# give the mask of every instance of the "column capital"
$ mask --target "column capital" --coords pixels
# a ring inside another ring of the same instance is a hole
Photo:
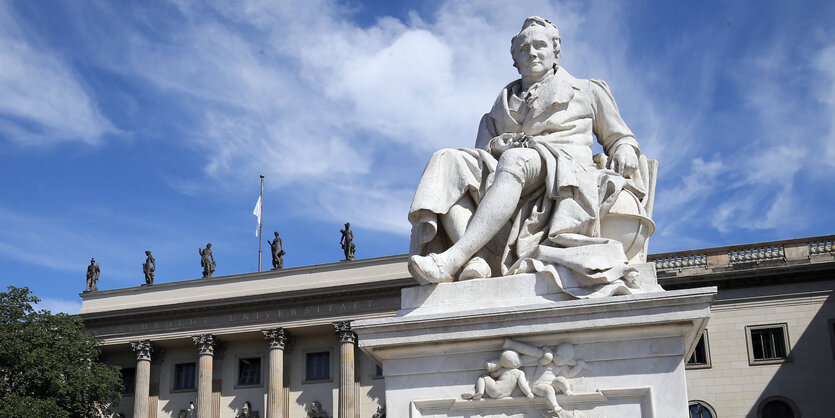
[[[136,356],[137,361],[143,361],[141,360],[151,361],[152,357],[152,354],[154,350],[154,346],[150,340],[139,340],[130,342],[131,348],[134,352]]]
[[[193,342],[198,349],[200,355],[206,354],[221,357],[223,349],[225,348],[225,343],[215,336],[211,334],[200,334],[202,335],[192,336]]]
[[[292,341],[292,336],[285,328],[281,327],[263,330],[261,330],[270,349],[279,349],[284,350],[290,348]]]
[[[338,338],[341,343],[352,343],[356,344],[357,340],[357,335],[352,331],[351,326],[351,321],[335,321],[333,325]]]

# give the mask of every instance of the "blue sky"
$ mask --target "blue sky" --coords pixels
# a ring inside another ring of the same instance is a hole
[[[198,248],[212,241],[219,275],[252,272],[258,267],[253,208],[258,194],[260,173],[265,174],[264,231],[280,231],[287,251],[285,267],[340,261],[339,228],[351,221],[359,259],[408,252],[407,210],[418,178],[432,151],[442,147],[472,146],[479,117],[488,110],[499,90],[516,76],[509,54],[509,41],[527,15],[542,15],[559,25],[563,40],[562,65],[576,77],[606,79],[645,154],[661,162],[654,220],[659,225],[649,250],[660,252],[835,233],[835,27],[835,2],[740,1],[530,2],[484,1],[381,2],[331,1],[2,1],[0,6],[0,286],[29,286],[48,309],[77,312],[88,259],[94,256],[102,267],[101,290],[142,284],[143,250],[151,249],[157,260],[157,283],[200,278]]]

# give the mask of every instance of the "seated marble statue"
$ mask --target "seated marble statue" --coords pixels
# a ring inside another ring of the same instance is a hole
[[[559,65],[561,39],[556,26],[543,17],[532,17],[525,20],[522,29],[511,41],[511,55],[521,78],[502,89],[491,110],[481,118],[474,149],[442,149],[433,154],[422,176],[409,212],[412,229],[409,271],[422,284],[540,272],[553,279],[567,293],[579,298],[640,292],[635,280],[638,271],[627,263],[635,254],[625,252],[623,242],[601,234],[601,225],[613,207],[634,206],[643,230],[655,228],[640,204],[647,190],[647,159],[641,156],[638,143],[620,115],[612,94],[604,81],[577,79]],[[604,166],[596,166],[591,149],[595,136],[608,157]]]

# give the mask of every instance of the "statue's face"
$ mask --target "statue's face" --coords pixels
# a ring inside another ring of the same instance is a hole
[[[242,412],[247,418],[250,414],[250,409],[248,404],[244,404],[242,408]]]
[[[530,26],[520,33],[515,39],[513,46],[513,58],[520,74],[524,77],[540,77],[546,74],[556,63],[556,58],[554,52],[554,46],[550,37],[545,29],[539,26]]]

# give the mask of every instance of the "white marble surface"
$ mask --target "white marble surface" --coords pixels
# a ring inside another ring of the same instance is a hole
[[[553,347],[563,343],[573,343],[577,356],[593,366],[570,380],[577,397],[558,394],[559,404],[588,416],[647,417],[680,416],[688,405],[683,361],[696,344],[697,337],[708,321],[716,288],[692,289],[583,300],[548,300],[546,295],[536,303],[523,303],[536,294],[535,287],[526,295],[506,300],[520,301],[500,306],[455,305],[458,309],[419,308],[401,310],[398,317],[353,322],[361,349],[382,364],[386,381],[387,415],[393,417],[417,417],[536,416],[549,410],[544,398],[529,399],[517,389],[510,399],[463,400],[460,395],[472,391],[474,382],[484,375],[484,362],[496,359],[503,352],[507,337],[534,347]],[[534,378],[535,366],[526,365],[521,368],[531,382]],[[444,284],[468,287],[476,280]]]

